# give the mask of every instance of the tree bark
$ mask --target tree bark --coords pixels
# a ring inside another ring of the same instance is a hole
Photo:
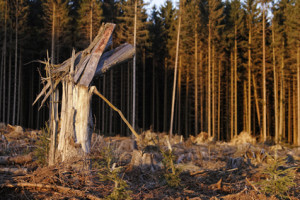
[[[263,30],[263,49],[263,73],[262,77],[263,87],[263,141],[266,141],[267,137],[267,132],[266,125],[267,127],[266,121],[267,119],[266,114],[267,116],[266,109],[266,105],[267,101],[266,96],[266,63],[265,41],[265,8],[265,4],[263,1],[262,6],[262,12]]]
[[[235,35],[234,52],[234,92],[235,90],[234,95],[235,98],[234,103],[235,107],[234,111],[235,115],[234,121],[235,125],[233,126],[235,126],[235,130],[234,135],[236,136],[238,135],[237,120],[238,116],[237,101],[237,26],[236,24],[234,28],[235,30]]]
[[[274,25],[272,25],[272,33],[273,53],[273,67],[274,85],[274,102],[275,120],[275,143],[277,143],[279,142],[278,124],[278,87],[277,89],[278,85],[277,75],[276,66],[276,61],[275,46],[275,38]]]
[[[15,18],[16,16],[15,23],[15,62],[14,79],[14,92],[13,107],[13,111],[12,124],[15,125],[16,121],[16,116],[17,98],[17,83],[18,77],[17,79],[18,72],[17,74],[18,68],[18,10],[19,5],[18,0],[16,0],[16,9]]]
[[[300,43],[298,40],[297,56],[297,84],[298,94],[297,92],[298,102],[297,101],[298,109],[298,113],[297,117],[298,123],[297,122],[298,126],[298,132],[297,143],[299,147],[300,145],[300,124],[299,126],[300,120]]]
[[[179,45],[180,36],[181,22],[181,14],[179,14],[178,28],[177,35],[176,51],[175,64],[174,72],[173,85],[172,102],[171,113],[170,128],[169,133],[170,137],[172,136],[173,128],[174,109],[175,103],[176,84],[177,82],[177,71],[178,63]]]
[[[194,90],[195,98],[194,102],[195,110],[195,114],[194,118],[195,124],[195,134],[198,134],[198,57],[197,59],[198,51],[197,53],[198,46],[198,42],[197,27],[197,23],[195,23],[195,50],[194,54],[195,58],[194,75],[195,86]]]
[[[251,72],[252,60],[251,56],[252,38],[252,25],[249,19],[249,31],[248,48],[248,129],[247,131],[250,135],[251,133]]]
[[[136,52],[137,54],[136,47],[136,41],[137,23],[137,0],[135,0],[135,7],[134,24],[134,44],[135,54],[133,58],[133,83],[132,100],[132,124],[134,130],[135,128],[135,120],[136,102]]]
[[[209,28],[208,43],[208,101],[208,133],[209,137],[213,136],[212,135],[211,130],[211,21],[209,18],[208,30]]]

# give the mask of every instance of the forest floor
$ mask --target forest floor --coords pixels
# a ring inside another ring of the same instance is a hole
[[[45,164],[48,139],[43,140],[45,132],[34,130],[26,130],[18,126],[7,126],[0,123],[0,199],[100,199],[108,197],[114,190],[116,177],[110,176],[108,171],[103,171],[105,161],[112,160],[112,171],[117,167],[117,176],[126,181],[127,185],[121,192],[126,193],[133,199],[249,199],[281,199],[274,191],[265,194],[264,190],[268,184],[272,185],[272,178],[264,171],[277,163],[272,161],[284,159],[275,169],[282,171],[292,169],[294,185],[290,187],[287,193],[280,192],[290,199],[300,199],[300,149],[285,144],[277,145],[255,143],[255,139],[245,133],[228,143],[210,141],[206,134],[202,133],[195,137],[191,137],[185,140],[179,136],[175,136],[168,141],[166,135],[162,133],[158,134],[147,131],[143,133],[139,144],[140,150],[133,150],[133,139],[126,137],[104,137],[93,133],[91,153],[83,160],[74,160],[68,163],[61,163],[50,167],[42,165]],[[161,151],[166,151],[168,146],[172,148],[174,165],[180,171],[179,176],[180,182],[178,187],[169,186],[165,178],[166,171]],[[258,184],[270,179],[270,183],[266,182],[262,185]],[[157,145],[160,149],[152,148]]]

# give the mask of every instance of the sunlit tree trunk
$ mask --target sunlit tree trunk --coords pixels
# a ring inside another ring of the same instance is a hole
[[[254,90],[254,95],[256,108],[258,123],[259,129],[260,127],[260,133],[261,131],[261,121],[260,112],[259,105],[259,101],[257,93],[257,89],[256,82],[254,74],[252,74],[252,78]]]
[[[211,138],[212,134],[211,129],[211,22],[209,18],[208,29],[209,29],[208,42],[208,95],[207,99],[208,105],[208,134]]]
[[[143,93],[142,91],[143,95],[143,101],[142,99],[143,103],[143,119],[142,117],[143,121],[142,123],[143,125],[143,130],[145,130],[146,116],[146,109],[145,111],[146,107],[145,109],[146,105],[146,97],[145,93],[146,87],[145,88],[146,82],[146,76],[145,67],[146,69],[145,64],[145,49],[143,49]]]
[[[200,81],[199,79],[200,85],[200,115],[201,131],[200,129],[201,133],[204,129],[204,122],[203,117],[204,104],[203,99],[204,101],[203,95],[204,97],[204,89],[203,84],[204,86],[203,73],[203,54],[201,49],[202,45],[200,45]]]
[[[280,93],[280,114],[279,131],[279,142],[282,138],[284,133],[284,105],[285,97],[284,76],[284,59],[282,54],[281,63],[281,76]]]
[[[194,71],[194,78],[195,84],[194,89],[195,101],[194,99],[195,113],[194,119],[195,123],[195,134],[198,134],[198,60],[197,56],[198,54],[197,50],[198,46],[198,40],[197,42],[198,37],[197,32],[197,23],[195,23],[195,50],[194,54],[195,58]]]
[[[137,55],[136,46],[136,42],[137,24],[137,0],[135,0],[135,7],[134,24],[134,44],[135,54],[133,58],[133,74],[132,97],[132,126],[134,130],[135,128],[135,121],[136,103],[136,53]]]
[[[176,48],[175,65],[174,71],[173,86],[172,100],[171,115],[170,126],[169,135],[172,136],[173,130],[173,121],[174,115],[175,97],[176,90],[177,76],[178,59],[179,49],[180,32],[181,26],[181,14],[179,14],[178,24],[177,37]]]
[[[234,135],[236,136],[238,135],[237,120],[238,116],[237,101],[237,25],[235,25],[234,29],[235,33],[234,50],[234,98],[235,96],[234,101],[235,110],[234,108],[235,117],[234,120],[235,126],[234,124],[235,130]]]
[[[248,129],[247,131],[250,135],[251,133],[251,70],[252,60],[251,55],[252,37],[252,25],[249,19],[249,30],[248,47]]]
[[[297,143],[299,147],[300,143],[300,124],[299,126],[300,120],[300,43],[298,40],[297,56],[297,75],[298,73],[297,78],[297,87],[298,91],[297,93],[298,103],[297,101],[298,109],[298,113],[297,117],[298,123],[297,122],[298,126],[298,132]]]
[[[231,71],[230,69],[231,73],[230,79],[231,81],[231,91],[230,89],[231,93],[230,97],[231,102],[230,104],[231,106],[230,105],[231,111],[230,118],[231,124],[230,122],[231,126],[230,125],[231,129],[231,140],[234,136],[234,72],[233,59],[233,55],[231,51],[230,53],[230,57]]]
[[[168,65],[166,57],[165,59],[164,74],[164,115],[163,120],[164,118],[163,123],[163,131],[166,131],[167,129],[167,110],[168,112],[167,105],[167,87],[168,79],[167,81],[168,75],[167,77],[168,69]]]
[[[220,106],[221,102],[220,103],[221,83],[221,59],[219,59],[218,72],[218,130],[217,135],[218,133],[218,138],[216,139],[220,140],[221,139],[220,124],[220,110],[221,112],[220,108],[221,110]]]
[[[278,85],[277,75],[276,66],[276,62],[275,45],[274,47],[275,42],[275,38],[274,25],[272,25],[272,37],[273,49],[272,47],[273,53],[273,67],[274,85],[274,102],[275,120],[275,143],[277,143],[279,142],[278,129],[278,87],[277,89]]]
[[[182,62],[181,58],[182,58],[180,55],[179,60],[179,65],[178,80],[178,132],[177,132],[180,136],[181,132],[181,78],[182,68],[182,64],[181,60]]]
[[[212,65],[211,65],[212,67],[212,137],[214,138],[216,137],[215,132],[215,47],[213,42],[212,47],[212,61],[211,59]]]
[[[263,127],[263,132],[262,130],[263,136],[263,141],[266,141],[267,137],[267,132],[266,125],[267,127],[266,121],[267,119],[266,114],[267,116],[266,109],[266,105],[267,101],[266,96],[266,62],[265,41],[265,7],[265,3],[262,3],[262,18],[263,24],[262,22],[263,28],[263,33],[262,37],[263,41],[262,47],[263,45],[263,72],[262,76],[263,88],[263,121],[262,119]]]

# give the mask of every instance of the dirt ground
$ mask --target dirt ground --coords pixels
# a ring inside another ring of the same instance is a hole
[[[128,185],[126,191],[130,191],[130,198],[135,199],[245,199],[281,199],[271,194],[264,194],[259,182],[268,178],[263,172],[270,164],[273,158],[285,158],[285,163],[279,168],[286,169],[293,168],[295,172],[294,179],[295,185],[285,194],[288,199],[300,199],[300,149],[287,145],[275,145],[258,143],[250,136],[243,132],[230,142],[216,142],[207,137],[207,133],[201,133],[197,136],[185,139],[180,136],[173,136],[168,143],[166,134],[160,133],[144,132],[138,144],[138,150],[134,148],[134,140],[124,137],[104,137],[93,133],[92,142],[92,152],[83,159],[64,163],[49,167],[42,164],[43,159],[36,154],[38,148],[47,148],[40,145],[42,131],[32,130],[25,130],[21,127],[0,125],[0,199],[100,199],[108,197],[114,189],[114,182],[101,180],[102,167],[101,163],[106,160],[104,150],[110,148],[113,166],[119,169],[119,175]],[[175,167],[180,170],[180,184],[176,188],[168,186],[164,176],[166,172],[162,161],[163,157],[161,153],[171,147],[172,149]]]

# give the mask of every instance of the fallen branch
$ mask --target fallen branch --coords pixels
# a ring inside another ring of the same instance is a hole
[[[10,188],[21,187],[28,187],[42,189],[51,189],[56,190],[63,193],[70,193],[83,198],[87,198],[93,200],[99,200],[102,198],[99,198],[93,195],[89,194],[87,194],[83,191],[78,190],[66,187],[53,185],[48,185],[32,183],[28,183],[24,182],[25,183],[16,183],[12,184],[10,183],[2,184],[0,187],[1,188],[6,187]]]
[[[20,174],[26,174],[28,170],[26,169],[28,168],[0,168],[0,173],[5,173]]]
[[[105,101],[111,108],[117,112],[128,127],[134,135],[137,138],[135,139],[139,139],[139,136],[127,120],[124,116],[122,112],[117,108],[107,99],[99,92],[95,86],[92,86],[91,89],[91,91]]]
[[[246,176],[246,179],[245,179],[248,184],[257,192],[260,193],[259,191],[255,186],[255,184],[254,186]]]
[[[28,155],[20,156],[11,157],[9,156],[0,156],[0,165],[5,165],[13,163],[17,164],[21,164],[29,162],[31,162],[33,158],[32,159],[32,154],[26,154]]]

